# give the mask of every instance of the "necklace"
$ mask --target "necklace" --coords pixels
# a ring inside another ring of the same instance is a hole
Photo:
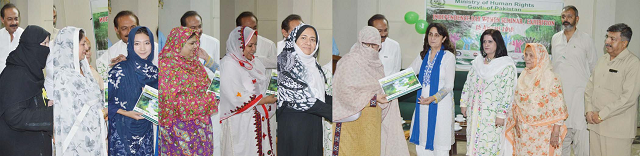
[[[484,59],[486,63],[490,63],[493,59],[493,58],[484,57],[486,58]]]

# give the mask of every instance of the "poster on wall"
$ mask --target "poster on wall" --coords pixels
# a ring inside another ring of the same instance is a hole
[[[102,57],[107,55],[108,43],[108,0],[90,0],[92,19],[94,30],[96,45],[96,59],[97,57],[96,64],[97,68],[96,69],[106,83],[108,66],[108,62],[107,57]]]
[[[445,25],[449,31],[450,39],[456,50],[456,68],[460,71],[468,71],[471,67],[471,61],[478,55],[480,55],[480,38],[482,33],[488,29],[495,29],[501,32],[509,55],[515,62],[519,72],[523,70],[525,66],[523,54],[525,43],[542,43],[551,53],[550,46],[552,36],[563,29],[560,15],[564,5],[562,0],[450,0],[427,0],[426,21],[429,23],[441,23]]]

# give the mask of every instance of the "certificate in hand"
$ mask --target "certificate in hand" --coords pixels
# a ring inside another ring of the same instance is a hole
[[[421,86],[412,68],[409,68],[404,70],[386,77],[379,80],[379,82],[384,92],[387,96],[386,99],[390,101],[404,95],[412,92],[421,88]]]

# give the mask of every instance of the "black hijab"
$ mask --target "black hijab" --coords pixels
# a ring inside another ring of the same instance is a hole
[[[20,37],[19,44],[15,50],[10,53],[6,61],[6,67],[0,75],[0,105],[11,104],[23,101],[42,93],[44,78],[43,70],[46,64],[47,57],[50,51],[48,47],[39,45],[51,34],[39,26],[32,25],[28,25]]]

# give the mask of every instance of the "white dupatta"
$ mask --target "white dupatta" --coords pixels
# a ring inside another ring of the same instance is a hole
[[[80,61],[79,36],[80,28],[70,27],[62,28],[51,46],[51,51],[47,59],[46,71],[47,75],[45,82],[49,99],[54,101],[54,127],[55,149],[56,155],[107,155],[107,148],[106,139],[107,131],[105,122],[102,111],[103,107],[101,100],[103,96],[97,83],[92,76],[90,67],[87,60],[83,58]]]

